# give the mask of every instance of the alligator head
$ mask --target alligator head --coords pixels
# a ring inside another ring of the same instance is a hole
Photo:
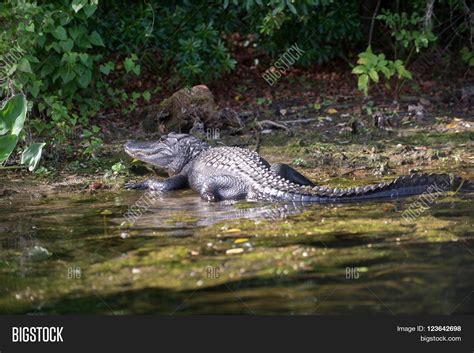
[[[158,141],[128,141],[124,146],[125,152],[132,157],[161,168],[165,169],[171,175],[175,175],[181,172],[185,166],[201,152],[210,147],[208,144],[191,135],[185,134],[170,133],[161,137]]]

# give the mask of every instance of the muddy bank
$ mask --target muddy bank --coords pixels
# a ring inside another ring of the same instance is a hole
[[[466,178],[472,177],[474,160],[474,116],[467,114],[462,116],[433,111],[433,108],[424,107],[419,103],[392,110],[388,108],[329,104],[322,106],[287,106],[276,113],[265,106],[245,118],[246,127],[238,132],[226,128],[205,130],[200,136],[215,145],[234,145],[256,150],[271,162],[282,162],[290,164],[317,182],[343,186],[383,179],[414,172],[452,172]],[[21,195],[38,198],[51,194],[71,191],[93,193],[99,190],[118,190],[126,179],[140,179],[154,177],[158,173],[149,167],[132,161],[123,151],[122,145],[129,138],[156,138],[156,135],[149,136],[143,132],[130,133],[126,136],[108,136],[106,143],[96,161],[65,161],[58,164],[49,159],[47,154],[39,171],[32,173],[19,169],[0,171],[0,201]]]

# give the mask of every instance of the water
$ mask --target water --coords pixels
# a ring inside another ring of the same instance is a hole
[[[145,193],[140,191],[98,192],[94,194],[86,193],[52,194],[45,198],[32,199],[27,194],[0,199],[0,313],[52,313],[144,314],[155,313],[172,315],[195,314],[331,314],[354,313],[401,314],[429,313],[436,314],[474,314],[474,270],[473,195],[452,195],[437,199],[434,205],[407,225],[401,213],[415,201],[416,197],[397,203],[369,203],[343,206],[315,205],[302,207],[253,203],[209,204],[187,190],[157,197],[154,205],[133,224],[126,224],[123,214]]]

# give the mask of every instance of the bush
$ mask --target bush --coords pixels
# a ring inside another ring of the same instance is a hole
[[[31,125],[39,134],[46,132],[53,137],[52,145],[63,144],[74,133],[77,122],[87,126],[89,116],[96,114],[100,106],[89,89],[91,85],[96,65],[103,57],[96,50],[104,46],[101,36],[92,28],[90,19],[96,11],[98,4],[97,0],[54,1],[41,4],[9,0],[0,5],[0,18],[6,23],[5,30],[0,36],[0,46],[4,53],[3,57],[9,57],[6,78],[0,85],[3,95],[10,95],[16,91],[26,91],[34,100],[37,118],[32,120]]]
[[[157,51],[161,61],[157,71],[168,76],[177,76],[186,84],[205,83],[220,77],[234,68],[236,62],[229,54],[232,48],[231,34],[238,32],[242,38],[248,37],[247,45],[253,45],[257,51],[264,52],[276,57],[282,54],[289,47],[296,43],[306,52],[300,63],[308,65],[316,63],[322,63],[341,54],[344,48],[361,38],[356,1],[340,3],[328,0],[315,2],[292,2],[284,0],[271,1],[264,5],[261,1],[248,0],[244,3],[224,1],[215,3],[203,2],[162,3],[142,4],[129,8],[124,0],[111,3],[101,3],[97,18],[106,18],[110,20],[97,22],[98,30],[106,39],[106,45],[110,51],[125,50],[129,53],[142,53],[142,58],[147,50]]]

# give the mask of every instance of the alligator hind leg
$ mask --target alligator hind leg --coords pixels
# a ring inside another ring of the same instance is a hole
[[[296,184],[304,186],[315,186],[315,184],[308,179],[297,171],[286,164],[280,163],[276,163],[271,166],[271,170],[276,174],[283,178],[288,180]]]
[[[206,200],[212,202],[216,201],[231,200],[241,200],[246,198],[248,193],[246,185],[240,179],[230,175],[223,175],[219,176],[214,176],[208,179],[203,185],[200,192],[201,197]]]
[[[141,182],[137,183],[133,182],[128,182],[123,186],[127,189],[147,189],[155,191],[170,191],[187,188],[188,186],[188,181],[187,176],[183,175],[177,175],[172,177],[171,177],[162,181],[151,179]]]

